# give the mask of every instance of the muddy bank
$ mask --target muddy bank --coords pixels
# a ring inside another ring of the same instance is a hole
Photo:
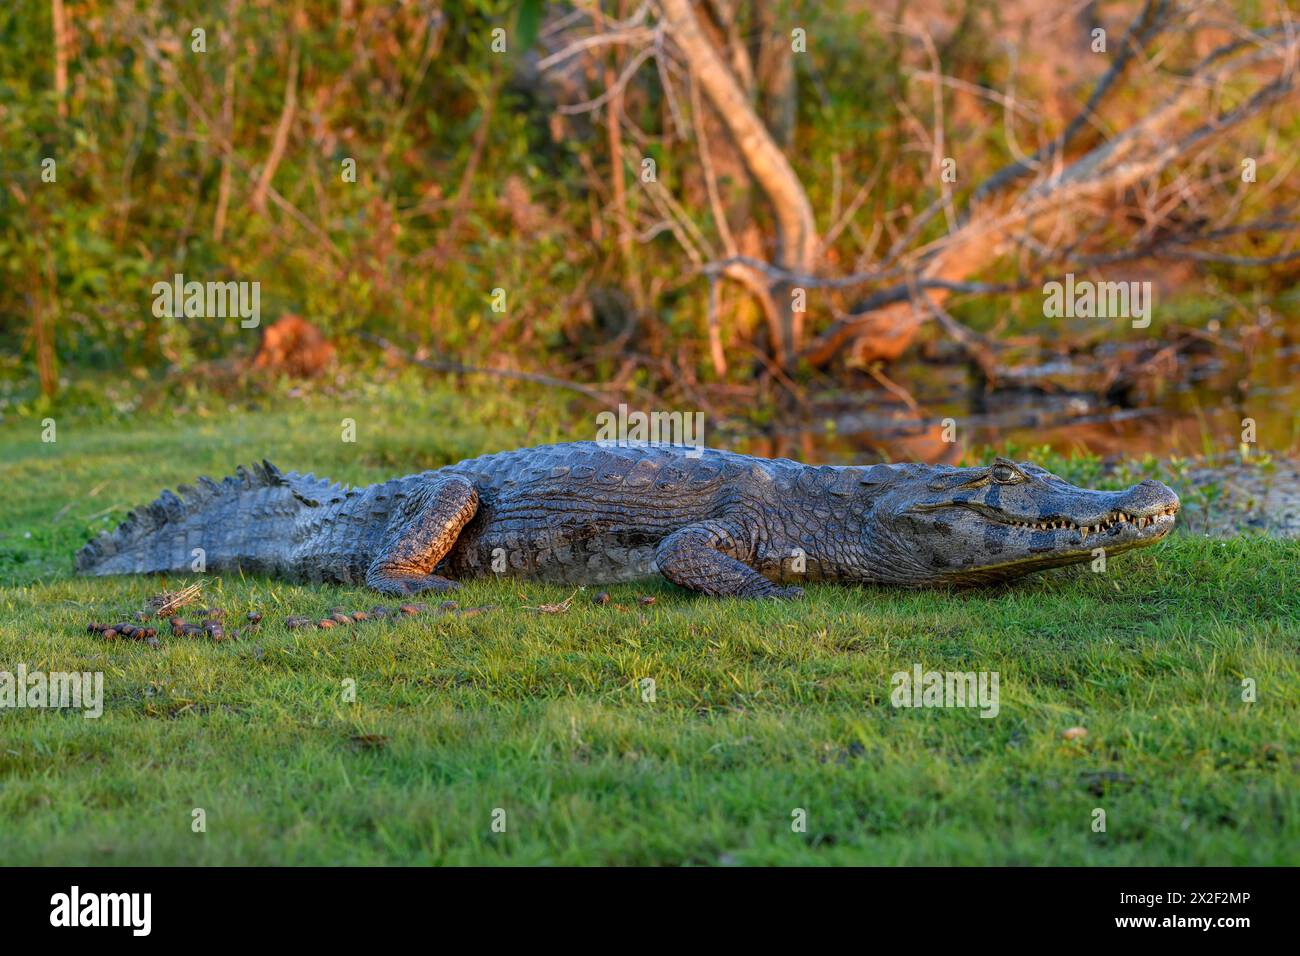
[[[1192,465],[1183,478],[1170,481],[1184,503],[1178,527],[1182,533],[1208,534],[1213,537],[1228,537],[1240,534],[1257,533],[1295,539],[1300,537],[1300,459],[1276,459],[1270,466],[1235,463]]]

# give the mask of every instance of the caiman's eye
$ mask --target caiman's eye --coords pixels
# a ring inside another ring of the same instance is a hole
[[[1011,463],[1004,461],[997,461],[991,468],[990,473],[993,480],[1000,484],[1015,484],[1025,479],[1024,474]]]

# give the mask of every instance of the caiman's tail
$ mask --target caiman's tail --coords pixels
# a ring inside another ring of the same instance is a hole
[[[201,476],[194,487],[178,486],[179,496],[167,490],[151,504],[135,509],[113,532],[105,532],[84,546],[76,555],[75,564],[78,574],[97,575],[218,570],[236,566],[249,572],[271,572],[284,560],[287,532],[304,500],[304,479],[296,475],[286,476],[265,460],[218,483]]]

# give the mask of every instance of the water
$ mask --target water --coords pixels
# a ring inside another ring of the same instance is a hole
[[[983,446],[1024,448],[1046,446],[1063,453],[1091,453],[1107,459],[1210,456],[1238,449],[1253,419],[1255,450],[1293,454],[1300,445],[1300,350],[1295,334],[1278,325],[1229,341],[1198,333],[1174,346],[1155,341],[1099,348],[1091,356],[1057,356],[1012,367],[988,388],[963,364],[950,360],[918,361],[888,368],[889,377],[912,393],[917,409],[875,384],[863,391],[813,394],[803,415],[784,416],[767,431],[735,431],[718,442],[749,454],[835,464],[906,460],[953,464],[971,450]]]

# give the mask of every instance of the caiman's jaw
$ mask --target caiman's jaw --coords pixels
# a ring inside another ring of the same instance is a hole
[[[900,496],[890,502],[890,544],[917,583],[975,584],[1008,579],[1042,569],[1092,560],[1100,548],[1108,556],[1157,543],[1173,529],[1180,503],[1171,489],[1150,479],[1123,491],[1100,491],[1077,487],[1036,466],[998,459],[988,468],[950,469],[934,479],[908,502]]]
[[[1008,514],[982,504],[971,502],[948,505],[920,505],[915,509],[919,512],[939,510],[946,507],[964,507],[981,515],[990,521],[1035,533],[1064,532],[1052,539],[1065,547],[1074,539],[1080,546],[1086,545],[1092,536],[1095,548],[1120,543],[1151,543],[1161,538],[1173,529],[1180,504],[1176,498],[1172,504],[1131,511],[1116,509],[1077,520],[1060,514],[1032,517]]]

